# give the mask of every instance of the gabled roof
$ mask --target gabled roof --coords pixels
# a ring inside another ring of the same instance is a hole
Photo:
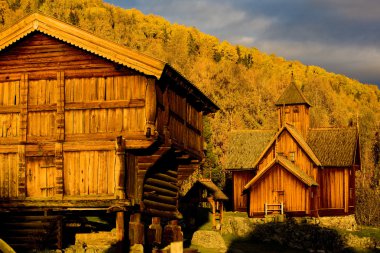
[[[307,138],[307,142],[313,150],[321,162],[322,166],[335,166],[339,167],[350,166],[354,165],[355,160],[355,155],[358,148],[357,146],[358,142],[358,136],[356,128],[321,128],[317,129],[310,129]]]
[[[229,135],[228,142],[229,140],[229,147],[227,151],[227,164],[226,169],[231,170],[248,170],[254,168],[257,160],[261,154],[275,134],[277,132],[274,130],[243,130],[241,131],[232,131]]]
[[[310,147],[303,138],[301,134],[292,126],[288,124],[285,124],[277,133],[268,144],[266,148],[261,152],[261,154],[253,165],[253,168],[257,166],[260,161],[264,156],[266,153],[270,148],[275,143],[277,139],[283,131],[287,130],[289,133],[295,140],[309,157],[317,166],[321,166],[321,163]]]
[[[222,190],[218,187],[210,180],[200,179],[199,181],[198,179],[198,183],[202,185],[211,192],[216,200],[228,200],[229,198],[224,194]]]
[[[205,109],[205,113],[212,112],[216,112],[219,108],[194,85],[184,78],[179,72],[175,70],[168,64],[155,58],[125,47],[113,42],[98,37],[77,27],[68,24],[51,17],[38,13],[34,13],[22,19],[14,25],[8,28],[0,33],[0,51],[33,32],[40,32],[99,56],[116,63],[135,70],[148,76],[153,76],[160,80],[163,76],[172,78],[178,81],[184,88],[196,102],[201,104],[208,109]]]
[[[78,47],[104,58],[136,70],[147,75],[155,76],[159,80],[166,64],[165,62],[135,51],[110,41],[98,37],[81,29],[60,21],[54,18],[39,13],[35,13],[26,17],[9,28],[0,33],[0,50],[5,48],[33,32],[37,31],[58,39],[67,43]]]
[[[253,185],[271,169],[275,164],[279,164],[289,172],[305,184],[310,187],[311,186],[318,186],[318,184],[313,178],[308,175],[301,169],[295,165],[295,164],[284,157],[280,156],[276,156],[271,162],[252,179],[244,186],[244,189],[248,189]]]
[[[275,105],[280,106],[287,105],[291,105],[304,104],[310,107],[311,106],[310,104],[303,94],[293,81],[291,83],[282,94],[275,104]]]
[[[216,186],[210,179],[206,179],[202,178],[204,179],[200,179],[194,182],[192,186],[189,190],[185,195],[184,197],[185,199],[190,197],[193,193],[198,191],[197,189],[201,188],[202,189],[206,189],[211,193],[215,200],[223,200],[227,201],[229,199],[218,186]]]

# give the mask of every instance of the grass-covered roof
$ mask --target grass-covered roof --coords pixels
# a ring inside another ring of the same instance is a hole
[[[229,148],[227,152],[227,168],[230,170],[248,170],[253,168],[261,154],[266,147],[274,136],[276,132],[275,130],[244,130],[242,131],[234,131],[230,133],[229,138]]]
[[[323,166],[334,166],[338,167],[351,166],[354,164],[355,154],[357,147],[357,132],[356,128],[321,128],[317,129],[310,129],[307,138],[307,142],[321,162]]]

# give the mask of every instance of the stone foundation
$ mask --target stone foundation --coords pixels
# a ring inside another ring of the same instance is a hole
[[[341,229],[346,230],[353,231],[357,230],[357,225],[355,217],[355,215],[349,215],[345,216],[337,216],[321,217],[317,219],[319,221],[319,225],[324,227]]]

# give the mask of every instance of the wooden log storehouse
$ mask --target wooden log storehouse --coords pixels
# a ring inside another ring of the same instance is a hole
[[[235,131],[230,134],[227,167],[232,172],[233,188],[233,204],[235,210],[248,212],[249,216],[261,216],[272,213],[284,213],[290,216],[312,216],[345,215],[354,213],[355,203],[355,171],[360,169],[360,157],[358,129],[354,127],[340,128],[310,128],[310,121],[309,110],[311,105],[293,81],[276,103],[278,114],[279,130],[267,130]]]
[[[0,214],[33,211],[55,212],[95,210],[117,212],[116,226],[119,230],[119,239],[123,240],[124,214],[137,206],[142,213],[160,217],[175,218],[180,215],[177,208],[178,189],[182,181],[198,167],[203,157],[202,116],[218,111],[218,107],[195,86],[169,65],[164,62],[106,40],[53,18],[36,13],[27,17],[0,33]]]

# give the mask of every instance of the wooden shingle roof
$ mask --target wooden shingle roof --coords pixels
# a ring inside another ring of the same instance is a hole
[[[289,172],[301,181],[308,186],[318,186],[318,184],[313,178],[308,175],[301,169],[295,165],[295,164],[284,157],[280,156],[276,156],[276,158],[274,159],[262,170],[244,186],[244,189],[248,189],[252,186],[263,176],[276,164],[279,164]]]
[[[307,142],[313,150],[321,162],[322,166],[335,166],[339,167],[346,166],[352,166],[354,163],[355,156],[357,148],[358,136],[356,128],[322,128],[318,129],[310,129],[307,138]]]
[[[227,153],[227,164],[226,169],[231,170],[246,170],[253,169],[257,161],[261,154],[275,134],[277,132],[274,130],[244,130],[242,131],[234,131],[229,134],[229,141]]]
[[[277,106],[288,105],[305,104],[310,107],[311,105],[300,90],[293,81],[291,83],[282,94],[275,104]]]

